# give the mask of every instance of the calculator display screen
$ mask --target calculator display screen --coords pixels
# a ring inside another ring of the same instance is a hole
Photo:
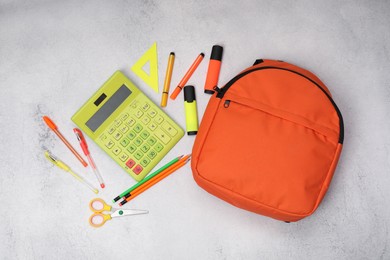
[[[130,95],[132,93],[131,90],[124,85],[122,85],[109,99],[86,123],[86,125],[89,129],[93,131],[93,132],[100,127],[100,126]]]

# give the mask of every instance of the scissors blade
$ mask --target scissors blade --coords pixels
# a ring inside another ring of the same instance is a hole
[[[146,210],[130,209],[125,210],[119,209],[117,210],[115,210],[111,215],[111,217],[119,217],[121,216],[132,215],[146,214],[150,211]]]

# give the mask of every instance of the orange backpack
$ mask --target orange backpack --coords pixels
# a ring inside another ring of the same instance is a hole
[[[342,148],[344,128],[342,116],[327,87],[313,73],[286,62],[271,60],[257,60],[253,66],[243,71],[231,80],[221,90],[217,87],[206,108],[193,148],[191,165],[195,181],[204,189],[210,193],[240,208],[287,222],[296,221],[312,214],[320,204],[328,188],[335,170]]]

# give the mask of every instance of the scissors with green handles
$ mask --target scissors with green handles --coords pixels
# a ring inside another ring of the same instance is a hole
[[[132,215],[147,214],[148,212],[147,210],[127,209],[115,209],[113,208],[109,205],[105,203],[105,201],[99,198],[94,198],[96,199],[91,200],[89,204],[90,209],[94,212],[90,217],[89,220],[89,224],[94,227],[101,227],[106,221],[111,219],[117,217]],[[105,211],[112,212],[112,214],[104,214]]]

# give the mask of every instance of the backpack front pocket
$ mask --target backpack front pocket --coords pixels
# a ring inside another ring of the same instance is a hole
[[[338,137],[337,133],[325,126],[319,125],[304,118],[275,109],[251,100],[227,93],[218,108],[200,152],[197,168],[200,176],[229,191],[272,208],[296,214],[308,214],[314,209],[321,190],[335,156]]]

